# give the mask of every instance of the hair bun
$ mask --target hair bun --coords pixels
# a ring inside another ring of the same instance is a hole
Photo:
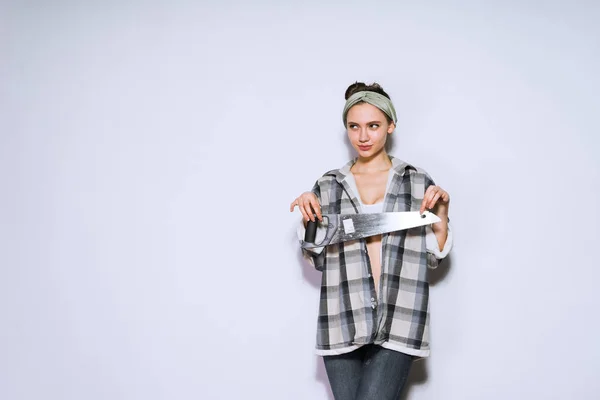
[[[355,93],[361,91],[367,86],[365,83],[357,81],[349,86],[346,90],[345,93],[345,100],[346,100]]]
[[[357,81],[349,86],[346,90],[345,95],[345,101],[354,94],[361,91],[370,91],[378,93],[386,97],[391,100],[390,96],[388,95],[378,83],[374,82],[370,85],[367,85],[363,82],[359,82]]]

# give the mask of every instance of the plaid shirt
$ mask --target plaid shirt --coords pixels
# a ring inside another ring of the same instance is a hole
[[[346,353],[365,344],[375,343],[387,348],[420,357],[429,356],[429,311],[427,269],[437,267],[439,260],[426,250],[426,230],[423,226],[382,235],[381,276],[378,295],[375,289],[365,239],[354,240],[328,246],[319,254],[302,248],[304,256],[312,258],[315,268],[322,272],[316,351],[320,356]],[[385,194],[383,212],[419,211],[426,188],[435,183],[425,171],[390,156],[394,174]],[[346,180],[355,159],[340,169],[327,172],[316,182],[312,190],[319,199],[323,214],[344,214],[361,213],[360,202]]]

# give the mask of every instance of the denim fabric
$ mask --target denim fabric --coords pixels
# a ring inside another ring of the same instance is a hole
[[[361,347],[349,353],[323,357],[325,366],[332,391],[336,400],[397,400],[407,379],[414,357],[410,355],[381,347],[372,343]]]

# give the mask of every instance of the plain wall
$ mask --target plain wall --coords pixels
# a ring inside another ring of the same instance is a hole
[[[593,1],[381,2],[190,2],[179,1],[1,2],[0,15],[0,399],[37,399],[331,399],[321,359],[314,355],[319,276],[303,259],[294,235],[300,212],[289,213],[289,204],[325,171],[342,166],[352,155],[341,121],[344,89],[353,81],[379,82],[393,98],[399,117],[391,154],[425,169],[451,196],[450,214],[456,239],[450,258],[432,277],[431,304],[432,357],[414,364],[406,398],[427,400],[597,399],[600,391],[600,335],[598,283],[599,172],[600,6]]]

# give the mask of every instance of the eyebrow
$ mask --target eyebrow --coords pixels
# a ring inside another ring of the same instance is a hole
[[[376,121],[371,121],[366,123],[366,125],[377,124],[381,124],[381,121],[375,120]],[[359,125],[358,123],[352,121],[348,121],[347,123],[348,125],[352,124]]]

